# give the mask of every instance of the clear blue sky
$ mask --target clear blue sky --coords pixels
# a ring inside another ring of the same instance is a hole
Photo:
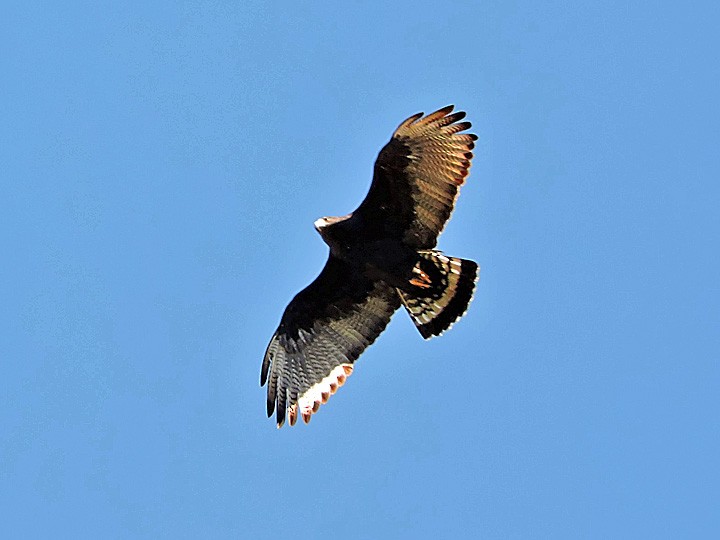
[[[187,538],[436,538],[708,538],[720,535],[720,296],[719,80],[718,8],[710,3],[672,6],[662,2],[262,2],[25,2],[6,3],[0,17],[0,305],[0,537]],[[443,337],[425,343],[402,311],[361,358],[346,386],[307,425],[278,431],[266,415],[258,374],[264,350],[288,301],[320,271],[328,251],[311,225],[317,217],[348,213],[365,197],[377,153],[401,119],[451,103],[467,111],[479,138],[473,169],[439,246],[449,254],[477,260],[483,271],[469,314]]]

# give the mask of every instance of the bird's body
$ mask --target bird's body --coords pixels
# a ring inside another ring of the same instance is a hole
[[[353,267],[359,269],[361,273],[373,280],[381,279],[391,285],[398,287],[404,286],[407,280],[403,280],[404,275],[410,271],[418,259],[417,251],[407,246],[400,240],[380,234],[365,225],[366,221],[351,215],[329,223],[318,228],[318,231],[330,248],[331,255]]]
[[[472,261],[449,257],[434,249],[439,235],[451,214],[458,192],[468,173],[475,136],[461,132],[471,127],[468,122],[458,122],[466,115],[461,112],[453,114],[451,106],[424,117],[420,114],[410,117],[400,125],[378,156],[370,191],[359,208],[347,216],[322,218],[315,222],[316,229],[330,248],[328,261],[317,279],[297,295],[288,306],[266,352],[262,367],[261,384],[268,384],[267,414],[276,413],[279,428],[287,415],[292,426],[300,415],[306,422],[352,372],[354,360],[380,335],[399,305],[404,305],[422,336],[427,339],[443,332],[466,311],[474,290],[479,266]]]

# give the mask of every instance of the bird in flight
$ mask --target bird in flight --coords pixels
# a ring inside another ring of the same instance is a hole
[[[415,114],[401,123],[377,157],[373,178],[367,197],[353,213],[339,217],[326,217],[316,220],[313,226],[330,248],[329,258],[319,276],[289,303],[266,350],[261,371],[261,386],[267,384],[267,415],[275,414],[278,429],[287,420],[293,426],[300,416],[306,424],[352,372],[354,362],[385,328],[396,310],[403,305],[423,338],[427,339],[441,334],[466,312],[473,294],[479,267],[474,261],[447,256],[435,249],[438,237],[450,217],[461,186],[468,175],[476,136],[466,132],[472,125],[464,120],[465,112],[453,112],[453,106],[448,106],[428,115]]]

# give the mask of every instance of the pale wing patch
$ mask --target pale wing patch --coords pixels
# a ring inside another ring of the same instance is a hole
[[[312,414],[318,411],[321,404],[325,404],[331,395],[335,393],[339,387],[343,386],[348,376],[352,374],[353,370],[353,364],[345,363],[337,366],[325,377],[319,382],[315,384],[305,392],[299,396],[297,403],[293,404],[288,410],[289,420],[290,426],[295,425],[299,414],[305,423],[309,423]]]
[[[461,186],[469,173],[474,142],[478,138],[473,134],[459,133],[471,127],[470,122],[460,122],[465,116],[465,112],[452,113],[453,107],[449,106],[423,117],[416,115],[401,123],[394,133],[393,138],[398,139],[409,148],[408,163],[406,171],[412,186],[412,196],[415,208],[415,218],[405,238],[408,242],[418,241],[425,247],[432,247],[450,217]]]

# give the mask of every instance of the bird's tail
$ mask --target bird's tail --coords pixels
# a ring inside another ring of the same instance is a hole
[[[404,290],[397,289],[402,302],[420,333],[426,339],[439,335],[446,330],[465,313],[472,298],[478,276],[479,266],[471,260],[449,257],[436,250],[419,251],[420,259],[413,269],[413,275],[410,281],[411,287]]]

